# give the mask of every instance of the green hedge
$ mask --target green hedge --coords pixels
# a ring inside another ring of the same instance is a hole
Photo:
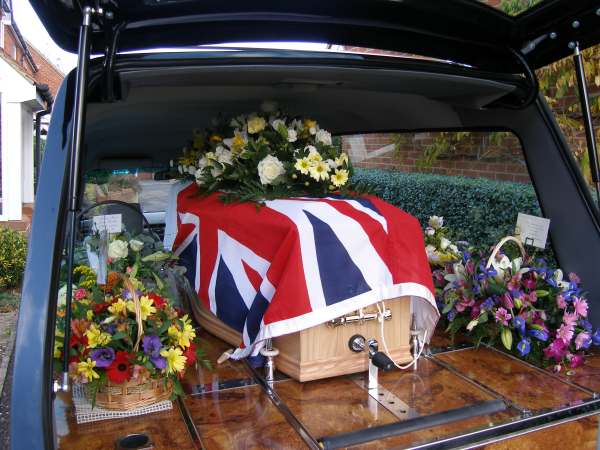
[[[473,178],[414,173],[406,173],[377,169],[356,169],[353,181],[368,184],[372,192],[416,217],[424,224],[430,215],[439,215],[444,217],[445,221],[457,240],[465,240],[477,245],[492,245],[505,235],[513,234],[518,212],[540,215],[539,204],[532,185],[509,182],[502,182],[480,178]]]
[[[0,227],[0,290],[10,288],[19,287],[22,280],[26,260],[27,250],[27,241],[24,234],[18,232],[7,228]]]

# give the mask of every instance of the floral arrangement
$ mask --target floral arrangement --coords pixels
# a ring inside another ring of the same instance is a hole
[[[549,267],[545,260],[519,257],[511,259],[500,251],[488,266],[488,253],[469,248],[458,252],[461,259],[441,265],[435,260],[432,267],[439,305],[448,323],[447,330],[453,336],[459,332],[465,332],[478,345],[483,341],[493,345],[500,342],[504,348],[519,357],[538,365],[552,366],[556,372],[565,367],[576,368],[583,363],[586,350],[593,344],[600,345],[600,330],[593,331],[591,323],[587,319],[589,306],[578,277],[572,273],[565,278],[561,269]],[[441,219],[434,216],[428,226],[439,231],[431,222],[443,224]],[[435,251],[444,251],[438,246]]]
[[[352,168],[347,154],[334,145],[331,134],[311,118],[290,118],[280,111],[273,102],[264,102],[262,112],[238,116],[224,122],[217,121],[214,127],[203,132],[196,130],[190,144],[176,161],[171,161],[171,167],[177,167],[179,175],[196,180],[201,192],[207,194],[220,191],[224,200],[260,200],[268,198],[308,195],[323,196],[336,191],[348,194],[351,190],[349,179],[352,174]]]
[[[167,287],[161,279],[161,265],[174,258],[170,253],[157,249],[157,242],[150,236],[141,235],[130,239],[126,233],[106,235],[104,244],[97,235],[89,237],[85,241],[91,251],[97,251],[103,244],[107,247],[107,275],[104,283],[98,283],[96,271],[84,263],[76,266],[73,275],[73,301],[71,306],[70,338],[65,350],[65,320],[59,320],[65,316],[66,304],[66,284],[59,291],[54,357],[59,360],[63,359],[65,351],[69,352],[69,375],[74,382],[84,384],[88,387],[94,402],[97,391],[109,383],[120,384],[131,381],[141,385],[152,379],[172,383],[174,395],[182,395],[180,380],[188,366],[198,363],[209,365],[204,359],[197,335],[189,317],[170,300]]]
[[[426,251],[430,265],[435,266],[442,266],[450,262],[461,260],[461,255],[457,246],[448,237],[448,231],[444,224],[444,219],[440,216],[431,216],[428,221],[428,224],[424,231],[425,239]]]

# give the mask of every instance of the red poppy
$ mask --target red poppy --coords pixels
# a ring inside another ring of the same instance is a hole
[[[189,347],[183,352],[183,355],[187,358],[186,363],[186,365],[191,365],[195,363],[197,355],[196,354],[197,345],[195,343],[191,343]]]
[[[107,367],[107,375],[110,381],[117,384],[121,384],[130,379],[130,359],[134,356],[127,352],[121,351],[117,351],[115,357],[111,365]]]
[[[161,309],[166,305],[166,301],[160,296],[154,293],[150,293],[146,295],[153,300],[153,303],[156,308]]]

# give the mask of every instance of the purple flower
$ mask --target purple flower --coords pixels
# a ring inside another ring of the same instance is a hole
[[[164,369],[166,366],[166,359],[160,356],[151,356],[150,359],[153,364],[159,369]]]
[[[575,355],[571,355],[569,359],[571,368],[576,368],[582,365],[583,365],[584,359],[582,354],[577,354]]]
[[[578,350],[582,348],[587,349],[590,345],[592,341],[591,335],[589,333],[585,332],[580,332],[575,339],[576,350],[577,349]]]
[[[90,354],[91,358],[96,362],[96,367],[101,368],[105,368],[111,365],[111,364],[115,358],[115,351],[111,348],[97,348],[99,349],[92,350]]]
[[[582,281],[580,279],[575,273],[571,272],[568,276],[569,280],[573,283],[578,284]]]
[[[592,336],[592,340],[594,345],[600,346],[600,329],[598,329]]]
[[[448,312],[447,317],[449,321],[453,321],[457,314],[457,311],[454,309],[452,309]],[[600,343],[600,329],[599,332],[596,333],[599,334],[599,345]]]
[[[580,323],[584,330],[591,334],[592,331],[592,325],[590,321],[583,319]]]
[[[570,342],[573,337],[574,333],[574,329],[572,324],[569,324],[563,323],[559,328],[556,333],[556,335],[557,339],[562,340],[565,345],[569,345]]]
[[[566,344],[560,339],[556,339],[547,347],[543,350],[546,357],[549,359],[551,358],[558,362],[562,360],[566,354],[567,350]]]
[[[544,342],[548,340],[548,333],[544,331],[537,329],[534,328],[529,330],[529,335],[535,338],[540,341]]]
[[[490,310],[494,305],[494,301],[492,298],[488,297],[481,305],[481,309],[486,310]]]
[[[530,343],[528,339],[523,339],[517,344],[517,348],[522,358],[530,352]]]
[[[159,357],[162,345],[159,336],[144,336],[142,342],[142,346],[145,353],[155,358]]]
[[[525,331],[526,327],[525,320],[521,317],[515,317],[512,321],[512,325],[514,329],[518,331],[522,336],[525,335]]]

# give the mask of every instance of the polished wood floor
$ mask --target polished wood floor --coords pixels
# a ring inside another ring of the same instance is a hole
[[[305,444],[272,400],[254,380],[250,369],[242,362],[230,360],[211,369],[202,368],[187,371],[183,386],[188,394],[181,406],[175,403],[173,410],[124,420],[112,420],[77,425],[69,396],[61,395],[55,401],[56,430],[58,449],[113,449],[118,438],[135,433],[147,433],[157,449],[305,449]],[[594,391],[600,391],[600,355],[593,356],[571,376],[555,375],[522,363],[494,349],[483,348],[467,349],[439,353],[420,361],[417,371],[394,371],[380,374],[380,385],[404,402],[407,408],[407,417],[427,415],[502,397],[513,403],[506,411],[423,430],[363,445],[355,448],[370,449],[404,448],[514,419],[529,411],[533,412],[558,408],[590,399]],[[372,400],[354,380],[347,376],[302,383],[284,377],[275,383],[274,390],[285,405],[313,437],[318,438],[395,422],[400,420],[379,403]],[[596,449],[598,420],[594,417],[557,426],[513,439],[487,445],[485,449]],[[213,362],[230,346],[205,333],[205,349],[207,358]],[[442,337],[436,337],[432,345],[441,348],[450,344]]]

